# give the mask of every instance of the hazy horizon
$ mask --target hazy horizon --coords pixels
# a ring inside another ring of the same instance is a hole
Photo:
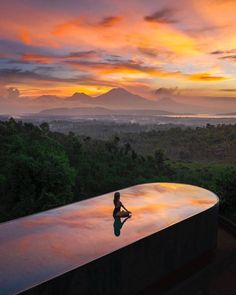
[[[20,92],[15,88],[8,88],[7,93],[8,97],[2,98],[0,101],[0,114],[10,114],[19,115],[25,113],[39,112],[46,109],[69,108],[94,108],[99,107],[114,110],[151,110],[164,111],[179,114],[210,114],[233,113],[236,108],[236,100],[230,97],[226,98],[222,97],[218,97],[214,99],[210,97],[196,97],[195,101],[190,103],[188,98],[178,93],[173,93],[163,88],[158,89],[158,99],[154,100],[150,98],[143,97],[130,92],[123,88],[114,88],[100,95],[92,96],[82,93],[76,92],[72,95],[67,97],[62,97],[54,95],[41,95],[37,97],[28,98],[20,95]]]

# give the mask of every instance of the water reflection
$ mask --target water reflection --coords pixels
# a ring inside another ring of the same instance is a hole
[[[133,215],[129,222],[127,216],[123,216],[125,220],[111,216],[115,206],[113,204],[114,192],[34,215],[4,223],[0,225],[0,286],[8,290],[3,294],[12,294],[53,277],[83,265],[137,241],[145,237],[201,212],[215,205],[218,201],[217,197],[212,193],[204,189],[188,185],[164,183],[154,183],[135,186],[120,190],[122,201],[127,208],[132,209]],[[15,265],[21,265],[21,272]],[[14,285],[12,282],[14,277]]]
[[[119,216],[116,216],[114,219],[113,228],[114,226],[114,235],[118,237],[119,236],[120,236],[122,226],[126,223],[125,222],[132,216],[127,216],[122,222],[121,219]]]
[[[114,232],[115,236],[120,236],[121,229],[124,224],[127,220],[127,219],[131,217],[131,212],[124,206],[120,200],[120,194],[119,192],[115,192],[113,201],[114,207],[113,213],[114,223],[113,222]],[[122,221],[121,222],[121,218],[126,218]],[[122,207],[125,210],[121,210]]]

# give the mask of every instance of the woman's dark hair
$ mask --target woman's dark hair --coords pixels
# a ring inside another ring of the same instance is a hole
[[[114,205],[116,205],[118,200],[120,197],[120,193],[119,192],[115,192],[113,201],[114,203]]]

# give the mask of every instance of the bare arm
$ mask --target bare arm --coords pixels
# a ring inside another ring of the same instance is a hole
[[[121,202],[121,206],[126,212],[131,213],[126,207],[125,209],[125,207]]]

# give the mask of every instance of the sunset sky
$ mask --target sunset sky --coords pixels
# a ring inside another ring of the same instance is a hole
[[[55,94],[61,96],[70,95],[74,92],[84,92],[88,94],[95,95],[105,92],[114,87],[123,87],[135,93],[151,98],[159,87],[173,88],[178,87],[181,92],[196,95],[225,96],[234,96],[236,92],[236,0],[230,0],[95,0],[52,0],[48,1],[40,0],[9,0],[1,1],[0,36],[0,92],[9,87],[17,87],[23,96],[35,96],[43,94]]]

